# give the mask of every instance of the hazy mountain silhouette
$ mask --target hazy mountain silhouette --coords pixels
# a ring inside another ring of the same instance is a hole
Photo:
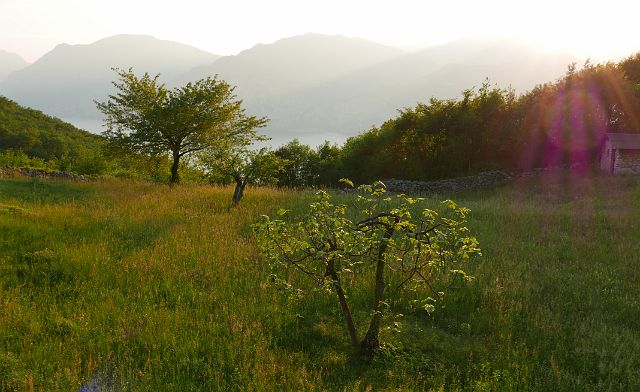
[[[524,92],[539,84],[554,80],[563,75],[569,64],[575,60],[570,55],[545,53],[522,45],[516,42],[505,41],[492,43],[476,41],[460,41],[426,49],[416,53],[411,53],[384,63],[323,83],[308,86],[292,93],[283,95],[272,101],[278,104],[260,111],[271,112],[271,131],[276,138],[285,137],[295,130],[301,133],[295,136],[305,139],[304,135],[319,133],[340,134],[344,137],[378,124],[396,115],[398,109],[415,106],[416,102],[426,102],[432,97],[446,99],[458,97],[463,90],[481,86],[487,78],[491,84]],[[253,101],[247,96],[247,105]],[[290,113],[300,113],[292,117]]]
[[[10,74],[15,71],[22,69],[29,65],[26,61],[19,56],[19,55],[2,50],[0,50],[0,82],[6,78]]]
[[[198,80],[204,77],[217,74],[221,78],[236,86],[241,94],[248,97],[261,97],[284,93],[311,84],[326,81],[388,60],[403,54],[401,50],[362,39],[309,33],[304,35],[296,36],[279,40],[272,44],[259,44],[234,56],[223,57],[209,65],[197,68],[181,76],[176,83]]]
[[[289,37],[267,45],[259,44],[234,56],[219,57],[182,44],[159,40],[146,36],[116,36],[88,45],[61,45],[30,66],[9,76],[0,86],[0,93],[22,103],[62,117],[79,126],[99,132],[100,115],[94,107],[93,99],[105,99],[112,90],[109,83],[115,78],[110,66],[132,67],[138,72],[160,73],[167,85],[177,85],[215,75],[238,87],[236,91],[250,114],[267,116],[272,119],[265,131],[277,144],[296,137],[307,143],[316,144],[325,139],[339,141],[395,116],[397,109],[428,101],[431,97],[450,98],[459,96],[462,90],[481,85],[486,78],[504,88],[511,87],[522,93],[537,84],[552,81],[561,76],[574,59],[564,54],[543,52],[512,41],[489,42],[478,40],[458,41],[410,53],[362,39],[314,34]]]
[[[116,76],[110,67],[131,68],[138,72],[161,73],[164,78],[174,78],[195,67],[215,61],[219,56],[190,46],[175,42],[160,40],[150,36],[138,35],[117,35],[86,45],[75,45],[61,44],[31,65],[8,76],[0,85],[0,93],[20,103],[66,119],[77,118],[99,119],[100,114],[95,108],[94,99],[105,100],[113,90],[111,84]]]

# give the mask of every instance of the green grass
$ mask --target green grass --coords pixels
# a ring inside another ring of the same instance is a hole
[[[478,278],[465,289],[450,290],[442,307],[430,317],[423,314],[406,314],[401,334],[385,332],[386,349],[371,364],[353,357],[335,297],[309,297],[298,303],[288,303],[267,285],[268,268],[257,255],[250,227],[262,213],[274,213],[280,206],[301,214],[310,194],[251,188],[239,208],[227,211],[232,189],[204,186],[169,187],[128,181],[81,183],[47,180],[0,180],[0,390],[71,391],[93,381],[107,390],[161,391],[218,390],[407,390],[552,391],[640,390],[640,186],[637,178],[558,178],[546,177],[496,189],[459,196],[455,199],[472,210],[470,225],[478,237],[484,254],[468,268]],[[363,284],[352,292],[356,318],[362,330],[371,289]]]

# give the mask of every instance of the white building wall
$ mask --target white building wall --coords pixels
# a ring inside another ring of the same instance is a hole
[[[640,150],[616,150],[616,154],[615,169],[614,174],[625,174],[636,175],[640,174]]]
[[[600,160],[600,168],[604,173],[611,174],[612,164],[611,159],[612,161],[612,155],[613,151],[612,148],[611,143],[607,140],[603,149],[603,151]]]

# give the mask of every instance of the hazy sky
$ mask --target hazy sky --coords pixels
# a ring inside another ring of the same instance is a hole
[[[361,37],[388,44],[414,48],[470,37],[509,38],[523,39],[545,47],[565,50],[581,56],[591,56],[596,59],[613,58],[640,50],[640,28],[636,22],[640,4],[633,0],[581,1],[541,0],[531,1],[463,0],[367,0],[234,0],[222,1],[170,0],[0,0],[0,48],[20,55],[32,62],[59,43],[86,44],[111,35],[126,33],[149,34],[159,38],[182,42],[222,55],[233,54],[259,43],[270,43],[280,38],[311,32]]]

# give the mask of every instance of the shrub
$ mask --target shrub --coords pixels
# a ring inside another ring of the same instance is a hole
[[[411,304],[432,312],[434,304],[443,294],[438,285],[459,278],[466,280],[470,279],[460,267],[460,263],[479,253],[478,241],[464,224],[468,209],[459,207],[451,200],[445,201],[446,213],[443,217],[435,211],[424,208],[417,215],[414,211],[416,206],[422,200],[400,195],[394,197],[387,195],[383,183],[377,182],[372,185],[359,186],[353,205],[335,203],[329,193],[320,190],[310,205],[308,214],[299,219],[287,219],[288,211],[280,209],[278,218],[263,217],[255,227],[261,253],[270,263],[272,270],[271,280],[285,292],[300,293],[300,288],[294,287],[290,279],[294,270],[315,280],[320,287],[337,295],[354,350],[370,357],[380,346],[379,333],[387,304],[385,300],[385,290],[393,281],[399,288],[413,292]],[[369,326],[364,338],[360,341],[348,299],[349,283],[358,279],[367,279],[374,275],[374,299]],[[353,279],[343,279],[347,274],[353,274]],[[352,187],[350,180],[342,180]]]

